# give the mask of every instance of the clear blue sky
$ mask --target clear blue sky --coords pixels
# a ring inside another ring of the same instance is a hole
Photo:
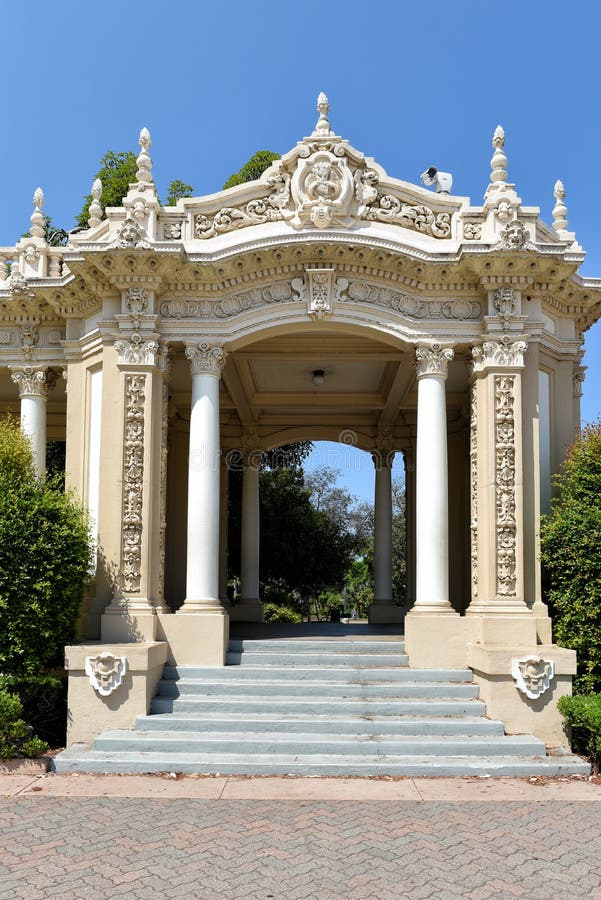
[[[0,245],[10,245],[28,228],[33,190],[40,184],[46,193],[46,211],[59,226],[70,228],[106,150],[137,149],[138,130],[145,125],[152,131],[155,176],[160,193],[174,177],[191,183],[199,194],[214,191],[259,148],[285,152],[314,126],[316,96],[321,89],[329,95],[333,128],[395,175],[412,182],[431,163],[455,174],[454,190],[480,204],[488,179],[492,132],[499,122],[505,127],[509,174],[525,204],[541,206],[543,218],[551,222],[554,183],[558,177],[566,184],[569,224],[588,254],[582,273],[601,276],[598,175],[601,128],[599,64],[601,5],[587,0],[505,0],[501,4],[440,0],[425,3],[373,0],[368,4],[344,0],[305,0],[301,3],[193,2],[181,0],[114,3],[32,0],[26,4],[6,3],[2,11],[1,83],[4,97],[3,136],[0,145]],[[601,414],[601,324],[587,335],[583,417],[590,421]]]

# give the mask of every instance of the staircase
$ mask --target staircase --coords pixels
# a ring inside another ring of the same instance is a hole
[[[76,744],[55,758],[56,772],[175,772],[231,775],[482,776],[514,776],[587,774],[590,768],[580,759],[569,754],[546,755],[544,743],[531,735],[505,735],[502,722],[489,720],[469,670],[410,670],[402,640],[351,640],[305,639],[231,640],[226,668],[166,666],[149,716],[139,716],[134,729],[103,732],[90,748]]]

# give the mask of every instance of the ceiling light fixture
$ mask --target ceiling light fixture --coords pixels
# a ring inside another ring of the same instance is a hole
[[[318,369],[313,371],[312,376],[312,381],[315,386],[320,386],[324,384],[325,378],[325,373],[323,369]]]

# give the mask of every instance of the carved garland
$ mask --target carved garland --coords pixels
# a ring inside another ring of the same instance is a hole
[[[123,529],[121,562],[122,586],[124,593],[133,594],[140,592],[141,568],[143,485],[144,457],[144,407],[146,375],[127,375],[125,379],[125,421],[123,473],[122,525]]]
[[[496,519],[497,595],[504,597],[516,597],[516,577],[517,563],[516,544],[517,540],[516,507],[515,429],[515,375],[499,375],[494,378],[495,402],[495,474],[496,496]]]
[[[475,380],[471,386],[471,409],[470,432],[470,501],[471,515],[470,522],[471,544],[471,567],[472,589],[472,599],[476,599],[478,595],[478,484],[477,457],[477,384]]]

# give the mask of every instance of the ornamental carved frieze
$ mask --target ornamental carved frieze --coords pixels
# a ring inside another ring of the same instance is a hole
[[[165,318],[181,319],[196,318],[228,318],[253,308],[271,304],[294,302],[304,300],[304,279],[296,278],[289,281],[279,281],[267,286],[229,295],[218,301],[210,300],[191,300],[180,298],[164,301],[160,307],[160,315]]]
[[[88,677],[91,685],[100,696],[109,696],[121,686],[128,669],[128,661],[126,657],[116,656],[109,652],[105,652],[94,656],[85,656],[85,673]]]
[[[11,370],[11,377],[13,381],[18,386],[20,398],[25,397],[33,396],[46,399],[50,390],[55,386],[59,376],[52,370],[45,367],[39,367],[25,366],[21,368],[15,368]]]
[[[531,699],[537,699],[549,690],[555,673],[554,661],[535,656],[512,660],[512,675],[517,689]]]
[[[530,249],[529,233],[524,223],[518,220],[515,220],[508,223],[501,231],[498,244],[500,249],[511,250]]]
[[[432,237],[442,239],[451,237],[451,214],[447,212],[436,212],[427,206],[422,204],[413,205],[405,203],[397,197],[391,194],[379,194],[376,200],[366,208],[365,218],[369,221],[377,221],[391,224],[417,231]]]
[[[293,211],[287,208],[290,204],[290,175],[284,172],[276,165],[274,173],[267,177],[266,185],[270,192],[265,198],[255,199],[236,207],[225,207],[211,216],[196,214],[194,218],[194,236],[201,239],[205,239],[246,227],[271,222],[292,219]]]
[[[493,304],[494,308],[501,319],[507,320],[516,314],[517,304],[515,291],[510,286],[503,286],[496,290],[493,297]]]
[[[486,341],[480,346],[472,347],[472,370],[476,373],[483,371],[488,368],[520,368],[524,366],[524,355],[527,349],[527,343],[522,340],[515,341],[507,335],[498,341]]]
[[[477,409],[477,381],[473,381],[471,385],[470,441],[470,532],[472,599],[477,599],[479,590],[478,567],[478,432]]]
[[[225,364],[226,356],[223,346],[205,341],[203,341],[198,344],[186,346],[185,354],[190,363],[191,371],[193,375],[200,374],[206,374],[220,377],[222,371]]]
[[[515,397],[516,375],[496,375],[494,379],[495,419],[495,501],[496,523],[496,592],[499,597],[515,597],[517,593],[517,527],[515,421]]]
[[[142,316],[148,308],[149,302],[149,294],[147,290],[139,286],[133,286],[126,291],[126,305],[128,313],[135,318]]]
[[[463,231],[464,239],[471,241],[480,240],[482,235],[482,223],[478,222],[464,222]]]
[[[416,348],[416,370],[418,378],[428,375],[439,375],[446,378],[448,371],[448,363],[453,359],[454,353],[453,349],[444,347],[437,342],[428,347],[420,347]]]
[[[176,223],[165,223],[163,226],[163,238],[166,240],[177,240],[181,239],[182,233],[182,225],[181,221]]]
[[[143,515],[144,438],[144,412],[146,375],[142,374],[125,375],[125,416],[123,474],[121,575],[123,592],[128,595],[140,593]]]
[[[423,319],[478,319],[482,314],[482,308],[479,302],[464,299],[444,300],[424,299],[401,293],[389,288],[384,288],[361,281],[355,281],[339,278],[336,282],[341,301],[346,302],[365,303],[395,310],[410,318]]]
[[[125,249],[146,248],[150,246],[144,239],[146,235],[144,227],[134,216],[133,212],[130,211],[125,219],[119,226],[117,230],[117,238],[116,247]]]

